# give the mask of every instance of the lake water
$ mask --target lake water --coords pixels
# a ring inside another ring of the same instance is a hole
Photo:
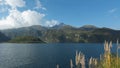
[[[76,49],[78,51],[80,51],[85,54],[86,59],[86,63],[91,56],[95,58],[99,58],[100,53],[101,54],[103,54],[104,51],[103,44],[80,44],[76,43],[66,44],[15,44],[7,43],[3,43],[1,44],[0,45],[0,68],[56,68],[56,65],[59,64],[60,66],[60,68],[70,68],[70,59],[75,60]],[[116,51],[116,46],[113,46],[112,51],[114,54]]]

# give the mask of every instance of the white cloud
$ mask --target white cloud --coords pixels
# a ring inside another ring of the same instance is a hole
[[[0,19],[0,29],[5,29],[14,28],[25,27],[34,25],[38,25],[47,26],[51,27],[59,23],[58,21],[54,20],[49,21],[44,19],[45,15],[44,13],[36,12],[38,11],[27,9],[29,10],[23,10],[22,12],[17,9],[18,7],[22,7],[21,8],[25,6],[26,6],[25,0],[0,0],[0,6],[5,6],[1,8],[0,7],[0,12],[5,12],[7,9],[8,15],[9,16],[3,17]],[[41,9],[45,10],[47,9],[42,6],[40,1],[38,0],[36,0],[36,9]]]
[[[52,20],[50,21],[46,21],[45,25],[51,27],[59,24],[60,23],[56,20]]]
[[[23,19],[26,24],[27,25],[31,25],[29,26],[34,25],[38,25],[43,23],[41,22],[43,18],[45,15],[46,14],[42,14],[35,11],[27,10],[28,11],[24,11],[22,14]]]
[[[24,7],[25,5],[25,1],[23,0],[0,0],[0,13],[1,13],[5,12],[11,9],[17,9],[17,7]],[[8,9],[8,7],[9,7],[9,8]]]
[[[0,13],[3,13],[7,11],[8,10],[8,6],[5,6],[5,1],[4,0],[0,0]]]
[[[22,7],[26,6],[25,5],[25,1],[23,0],[5,0],[6,4],[7,5],[8,5],[13,8]]]
[[[46,8],[42,6],[41,2],[38,0],[34,0],[36,1],[36,5],[34,9],[41,9],[46,10]]]
[[[0,0],[0,5],[3,5],[3,0]]]
[[[21,12],[15,9],[16,10],[10,10],[9,15],[7,17],[0,20],[0,29],[4,29],[13,28],[26,27],[26,26],[39,25],[43,23],[41,22],[43,18],[45,15],[46,14],[42,14],[35,11],[28,10]]]
[[[109,13],[113,13],[117,11],[117,8],[114,8],[108,11]]]

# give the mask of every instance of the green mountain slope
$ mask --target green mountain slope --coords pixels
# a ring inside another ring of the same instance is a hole
[[[9,40],[11,39],[9,38],[2,33],[0,31],[0,42],[5,42]]]
[[[68,25],[62,23],[62,24],[51,27],[43,27],[39,25],[29,27],[25,27],[16,29],[2,30],[2,34],[3,33],[10,38],[13,39],[17,37],[26,36],[30,36],[38,38],[42,38],[40,39],[48,43],[103,43],[105,39],[106,40],[108,41],[112,40],[113,42],[117,41],[115,40],[120,38],[120,31],[107,28],[100,28],[90,25],[85,26],[78,28]]]
[[[17,37],[13,39],[12,39],[8,42],[13,43],[46,43],[39,38],[30,36],[23,36],[21,37]]]

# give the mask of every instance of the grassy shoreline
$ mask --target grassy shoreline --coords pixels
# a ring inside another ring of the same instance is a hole
[[[111,52],[111,49],[113,45],[112,44],[112,40],[110,43],[106,41],[105,40],[104,47],[104,54],[100,55],[100,59],[99,57],[100,60],[98,60],[98,58],[91,57],[89,60],[90,61],[86,63],[86,59],[84,54],[80,52],[76,51],[75,61],[74,59],[75,63],[74,64],[72,59],[70,59],[70,68],[120,68],[120,58],[118,54],[118,51],[120,47],[119,48],[119,44],[117,40],[117,46],[116,53],[114,56]],[[57,64],[57,66],[55,67],[59,68],[61,67]],[[88,67],[86,67],[87,64]]]

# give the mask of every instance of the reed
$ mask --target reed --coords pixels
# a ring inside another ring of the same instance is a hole
[[[83,53],[79,52],[79,54],[76,50],[76,58],[75,56],[76,60],[75,63],[76,61],[76,66],[77,68],[82,67],[80,68],[85,68],[85,55]]]
[[[120,48],[118,40],[117,41],[117,47],[116,52],[116,56],[111,54],[112,42],[112,41],[109,42],[105,41],[104,46],[104,54],[102,55],[100,55],[100,59],[99,62],[97,58],[95,58],[91,57],[89,60],[88,64],[89,68],[120,68],[120,61],[119,63],[120,59],[118,53],[118,51]],[[75,66],[71,58],[70,63],[70,68],[87,68],[85,67],[87,63],[85,63],[85,55],[83,53],[76,51],[75,60]],[[57,68],[59,68],[59,65],[57,65]]]
[[[105,41],[104,48],[105,53],[104,51],[104,56],[103,60],[105,60],[105,64],[103,65],[107,68],[110,68],[111,64],[110,61],[111,63],[111,54],[110,50],[111,52],[112,42],[109,43]]]
[[[111,52],[112,45],[112,41],[109,43],[105,41],[104,48],[104,52],[103,57],[102,55],[100,59],[99,66],[96,68],[120,68],[120,63],[119,62],[120,60],[118,54],[119,47],[118,40],[117,41],[117,47],[116,52],[116,56],[112,55]]]
[[[56,67],[59,68],[59,65],[57,63]]]
[[[97,66],[98,61],[96,60],[98,59],[94,58],[91,57],[89,61],[89,68],[96,68]]]
[[[74,67],[72,59],[70,61],[70,68],[73,68]]]

